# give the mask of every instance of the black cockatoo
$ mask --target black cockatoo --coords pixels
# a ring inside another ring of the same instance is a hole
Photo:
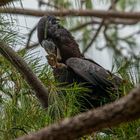
[[[120,84],[121,86],[122,79],[117,76],[116,76],[95,62],[91,60],[84,57],[81,53],[78,45],[69,31],[62,26],[60,25],[59,21],[60,20],[53,16],[45,16],[40,19],[37,29],[39,43],[44,47],[48,54],[47,58],[50,65],[52,66],[54,75],[56,79],[60,82],[64,82],[71,83],[75,82],[80,83],[84,83],[84,86],[90,89],[91,90],[87,93],[88,95],[84,104],[87,108],[96,107],[101,105],[100,99],[105,99],[103,103],[110,102],[112,99],[111,94],[118,92],[119,88]]]

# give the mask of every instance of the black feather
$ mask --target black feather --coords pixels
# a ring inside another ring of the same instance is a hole
[[[40,43],[44,40],[46,39],[52,41],[59,50],[62,58],[61,63],[63,63],[68,67],[60,68],[58,67],[53,69],[54,75],[57,80],[61,82],[66,82],[70,84],[74,82],[80,83],[84,83],[84,86],[90,89],[90,92],[87,93],[89,96],[85,99],[89,102],[85,102],[85,107],[86,105],[88,109],[92,107],[88,104],[95,106],[100,106],[100,102],[98,102],[101,98],[105,98],[108,100],[106,101],[111,101],[110,92],[114,93],[118,91],[122,81],[122,79],[108,71],[92,60],[84,58],[79,49],[79,47],[77,43],[74,38],[68,30],[59,24],[59,23],[55,17],[47,16],[49,17],[44,17],[39,21],[38,26],[38,38]],[[47,28],[47,33],[45,33],[45,28]],[[46,37],[45,39],[44,37],[44,33]]]

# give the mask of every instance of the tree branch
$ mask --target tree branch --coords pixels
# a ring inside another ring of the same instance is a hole
[[[25,49],[31,49],[36,47],[40,45],[39,43],[35,43],[30,45],[29,46],[24,48]]]
[[[104,24],[116,24],[129,25],[133,25],[138,23],[138,21],[136,20],[129,20],[115,19],[106,19]],[[75,31],[79,30],[89,25],[96,24],[101,24],[101,21],[93,20],[88,22],[87,22],[79,25],[70,29],[70,31],[74,32]]]
[[[48,107],[48,94],[49,94],[47,89],[46,88],[39,79],[32,71],[23,59],[14,52],[13,49],[4,44],[0,42],[0,53],[15,66],[17,70],[21,73],[27,82],[32,88],[35,92],[37,97],[40,101],[43,107],[46,108]]]
[[[46,140],[44,139],[51,140],[72,140],[80,137],[87,134],[91,134],[93,132],[102,130],[103,128],[115,126],[123,122],[126,122],[134,120],[139,118],[140,116],[140,86],[138,87],[133,90],[126,96],[110,104],[108,104],[102,107],[81,114],[72,118],[66,119],[65,119],[61,122],[57,124],[52,125],[41,130],[37,132],[17,139],[18,140]]]
[[[31,38],[37,27],[37,25],[35,25],[30,32],[28,36],[29,36],[26,44],[26,48],[28,48],[29,47]]]
[[[99,26],[95,34],[85,49],[84,49],[82,54],[86,54],[84,53],[87,52],[89,48],[90,48],[92,44],[96,39],[102,28],[104,24],[105,20],[103,20]]]
[[[42,11],[27,9],[13,8],[9,8],[3,9],[5,8],[0,8],[0,13],[7,13],[23,15],[34,16],[40,17],[45,15],[49,15],[62,16],[60,17],[65,16],[92,16],[100,18],[114,18],[127,19],[136,20],[140,20],[140,12],[124,12],[114,11],[108,10],[110,11],[100,10],[74,10],[76,9],[68,10],[60,10],[46,11]]]
[[[88,50],[96,39],[100,32],[104,24],[105,24],[106,18],[103,18],[103,19],[98,28],[95,34],[87,46],[83,51],[83,54],[88,51]],[[113,7],[114,9],[115,4],[119,1],[117,0],[113,0],[110,7],[109,7],[108,11],[112,9]]]

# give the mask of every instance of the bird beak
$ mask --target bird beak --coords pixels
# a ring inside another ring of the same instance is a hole
[[[45,49],[48,54],[51,53],[55,53],[55,48],[56,48],[54,43],[51,41],[47,40],[43,40],[41,44],[44,49]]]
[[[60,19],[58,18],[56,18],[56,23],[59,23],[60,21]]]

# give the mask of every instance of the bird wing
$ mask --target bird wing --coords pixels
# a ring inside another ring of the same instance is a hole
[[[93,85],[98,86],[101,88],[112,87],[114,87],[114,85],[111,80],[112,76],[109,72],[99,65],[93,62],[83,58],[84,59],[80,58],[76,58],[72,57],[74,58],[69,58],[66,62],[67,66],[69,67],[77,74],[85,80]]]

